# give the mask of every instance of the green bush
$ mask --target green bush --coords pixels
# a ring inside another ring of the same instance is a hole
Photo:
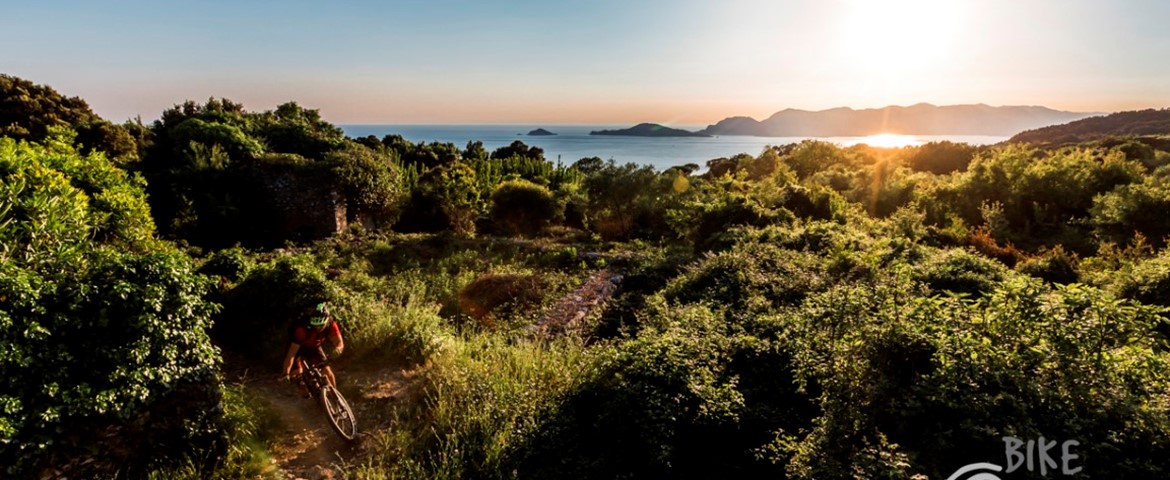
[[[1122,276],[1116,288],[1117,294],[1121,297],[1136,300],[1148,305],[1157,305],[1170,308],[1170,250],[1165,250],[1155,257],[1138,262],[1129,270],[1128,274]]]
[[[511,235],[534,236],[553,221],[558,215],[556,202],[551,191],[546,187],[521,179],[501,182],[491,194],[491,207],[489,215],[499,232]]]
[[[331,300],[331,283],[326,279],[325,272],[312,256],[302,254],[280,257],[271,262],[255,266],[236,287],[224,293],[222,310],[217,316],[212,335],[221,345],[257,358],[275,361],[282,357],[289,341],[289,330],[294,323],[301,320],[301,316],[319,302]]]
[[[151,239],[141,187],[115,169],[100,153],[79,158],[66,144],[33,145],[0,138],[0,290],[0,407],[0,455],[8,475],[25,476],[49,466],[69,469],[76,476],[107,474],[131,464],[131,470],[174,462],[192,454],[217,455],[220,390],[216,373],[220,357],[206,335],[214,305],[206,303],[207,284],[186,256]],[[94,201],[113,192],[121,201]],[[110,431],[119,432],[115,441],[99,440]],[[152,444],[149,453],[131,446]]]
[[[977,148],[964,143],[955,143],[947,141],[931,142],[913,148],[904,163],[909,167],[918,171],[927,171],[937,174],[945,174],[957,171],[964,171],[973,159]]]
[[[1053,248],[1045,250],[1037,257],[1029,259],[1016,265],[1015,268],[1018,272],[1053,283],[1068,284],[1080,281],[1080,275],[1078,269],[1078,260],[1075,254],[1068,253],[1059,245]]]
[[[1011,278],[978,303],[951,298],[925,298],[904,280],[837,288],[812,298],[800,308],[781,316],[804,389],[817,392],[822,415],[808,433],[779,432],[773,445],[776,462],[787,462],[788,478],[840,478],[855,475],[868,478],[909,478],[914,473],[942,479],[960,465],[1003,457],[1001,437],[1077,439],[1086,470],[1099,468],[1118,478],[1157,478],[1165,475],[1170,465],[1163,453],[1170,430],[1165,397],[1170,385],[1165,368],[1170,357],[1154,349],[1154,341],[1147,333],[1157,318],[1153,309],[1119,301],[1101,291],[1077,285],[1049,289],[1035,279]]]
[[[823,265],[820,259],[809,254],[781,248],[768,244],[746,243],[728,251],[707,255],[667,285],[662,294],[669,301],[688,303],[710,302],[713,307],[722,309],[729,314],[748,315],[773,308],[779,305],[796,305],[807,295],[825,287],[828,279],[821,272]]]
[[[238,282],[244,278],[253,265],[253,261],[248,256],[246,251],[237,247],[219,250],[208,257],[199,268],[199,273],[210,276],[219,278],[232,283]]]
[[[978,297],[988,293],[1006,277],[1007,269],[1001,264],[973,252],[963,249],[954,248],[941,251],[923,260],[914,271],[913,279],[922,282],[934,291],[945,291]]]
[[[513,469],[521,478],[749,478],[783,478],[783,470],[763,460],[753,449],[766,442],[775,429],[797,430],[808,426],[813,413],[809,399],[795,390],[787,354],[777,349],[773,338],[762,338],[728,324],[719,314],[701,305],[667,306],[659,300],[650,308],[649,326],[602,358],[580,384],[541,416],[528,442],[515,450]]]
[[[1132,243],[1138,233],[1148,239],[1155,248],[1165,245],[1170,233],[1170,226],[1165,220],[1165,214],[1170,208],[1170,185],[1148,176],[1144,182],[1126,185],[1094,198],[1091,213],[1091,222],[1097,235],[1106,240],[1125,245]]]

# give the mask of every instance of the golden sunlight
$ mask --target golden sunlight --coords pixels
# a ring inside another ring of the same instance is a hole
[[[858,144],[864,144],[875,147],[886,148],[896,148],[921,145],[923,142],[914,136],[907,135],[883,133],[869,136],[859,139]]]
[[[843,37],[843,47],[853,61],[865,66],[870,70],[890,74],[901,74],[930,67],[931,63],[950,53],[950,47],[955,40],[960,24],[958,0],[855,0],[848,3],[849,11]]]

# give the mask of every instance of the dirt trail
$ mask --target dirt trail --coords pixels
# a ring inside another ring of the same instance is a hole
[[[374,434],[387,427],[396,406],[409,402],[415,390],[417,371],[404,369],[399,365],[346,365],[343,361],[335,366],[340,389],[349,401],[357,419],[358,439],[348,443],[331,430],[322,409],[314,400],[301,397],[294,386],[268,377],[248,375],[247,371],[260,372],[273,371],[253,364],[245,367],[238,358],[227,359],[229,377],[235,371],[235,379],[263,401],[280,418],[279,442],[270,450],[275,468],[279,468],[286,478],[312,480],[343,478],[342,467],[359,462],[365,450],[364,443]]]
[[[264,401],[281,419],[280,441],[271,449],[274,464],[288,479],[329,480],[343,478],[343,466],[360,462],[365,451],[364,444],[372,435],[388,427],[395,409],[418,400],[418,378],[425,367],[410,369],[394,364],[348,364],[344,357],[335,366],[339,388],[349,401],[357,419],[358,437],[353,443],[343,440],[330,429],[323,411],[315,401],[301,397],[293,385],[275,380],[272,375],[266,376],[248,372],[275,373],[275,368],[250,362],[225,352],[225,373]],[[547,338],[563,334],[581,327],[580,323],[590,312],[603,304],[618,291],[623,277],[622,269],[611,266],[595,273],[578,288],[547,309],[545,315],[531,327],[533,333]]]

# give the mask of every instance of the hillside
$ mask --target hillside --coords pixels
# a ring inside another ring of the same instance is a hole
[[[51,127],[44,142],[0,138],[0,392],[0,459],[4,478],[484,478],[758,478],[802,480],[848,478],[958,478],[974,462],[1000,460],[1006,442],[1060,444],[1069,464],[1095,478],[1168,478],[1170,434],[1170,226],[1162,214],[1170,207],[1170,149],[1125,138],[1047,149],[1023,143],[982,147],[941,141],[893,149],[809,139],[711,161],[702,175],[688,165],[664,170],[589,156],[566,166],[518,140],[490,152],[480,143],[414,143],[396,135],[348,139],[313,110],[289,103],[267,112],[247,112],[240,103],[213,99],[176,105],[134,138],[138,161],[117,164],[102,152],[82,154],[71,132]],[[358,421],[352,443],[331,433],[321,406],[302,397],[280,366],[293,327],[316,315],[325,302],[345,337],[329,336],[330,363]],[[250,247],[242,229],[279,216],[296,219],[322,212],[333,228],[270,230],[271,242]],[[286,197],[303,196],[318,184],[348,202],[287,207]]]
[[[890,106],[879,109],[856,110],[844,107],[820,111],[785,109],[762,121],[742,116],[730,117],[708,127],[700,132],[712,135],[734,135],[788,137],[823,136],[861,136],[885,133],[932,135],[960,134],[975,135],[1009,135],[1025,130],[1080,119],[1092,114],[1075,112],[1060,111],[1038,106],[1007,106],[995,107],[982,104],[942,106],[922,103],[906,107]]]
[[[1009,141],[1039,144],[1061,144],[1076,143],[1093,140],[1108,136],[1141,135],[1157,135],[1170,134],[1170,108],[1120,112],[1108,115],[1091,117],[1064,124],[1024,131],[1012,137]]]

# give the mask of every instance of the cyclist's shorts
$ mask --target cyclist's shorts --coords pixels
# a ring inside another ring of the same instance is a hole
[[[312,365],[325,360],[323,356],[320,348],[316,348],[300,347],[297,352],[295,361],[299,362],[300,359],[304,359],[310,365]]]

